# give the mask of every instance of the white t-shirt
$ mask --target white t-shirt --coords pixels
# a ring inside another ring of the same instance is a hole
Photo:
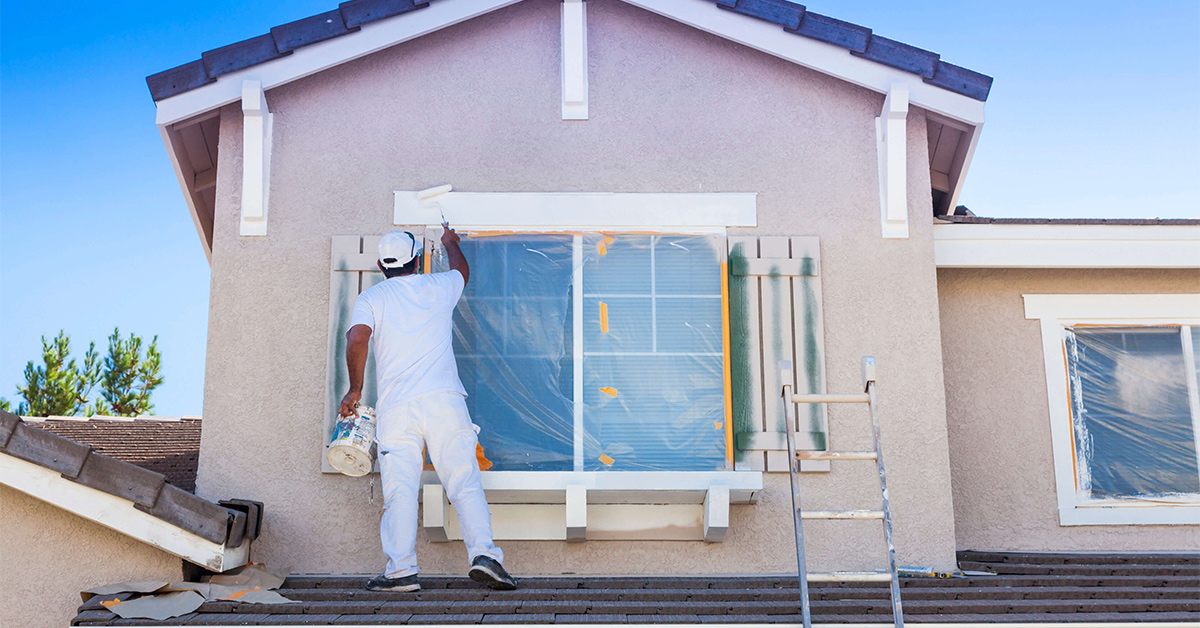
[[[441,273],[409,275],[388,279],[359,294],[355,302],[350,327],[361,324],[370,327],[376,365],[378,398],[376,411],[381,414],[418,397],[437,392],[455,392],[467,395],[459,378],[452,346],[452,314],[465,286],[462,274],[456,270]]]

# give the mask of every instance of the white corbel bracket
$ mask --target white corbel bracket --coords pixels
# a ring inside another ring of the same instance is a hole
[[[582,0],[564,0],[562,6],[562,120],[588,120],[588,86],[586,20],[586,3]]]
[[[876,118],[877,150],[880,192],[882,238],[904,239],[909,238],[907,196],[907,149],[906,128],[909,105],[909,91],[904,83],[891,83],[885,99],[880,117]]]
[[[240,236],[265,236],[267,232],[267,215],[269,191],[269,181],[273,114],[269,112],[260,81],[245,80],[242,85],[243,135],[243,176],[242,180]]]
[[[587,524],[587,491],[584,485],[567,485],[565,499],[566,523],[566,542],[582,542],[586,540]]]
[[[720,485],[713,485],[707,491],[704,502],[704,541],[711,543],[722,542],[729,527],[729,518],[730,490],[728,486]]]

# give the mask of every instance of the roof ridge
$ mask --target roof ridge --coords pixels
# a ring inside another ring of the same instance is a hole
[[[338,4],[338,8],[271,28],[269,33],[203,52],[200,59],[148,76],[146,80],[153,99],[159,101],[215,82],[222,75],[289,55],[298,48],[356,32],[364,25],[427,7],[430,0],[352,0]],[[979,101],[986,101],[993,81],[992,77],[941,60],[939,54],[874,34],[869,28],[808,11],[805,6],[788,0],[707,0],[715,2],[720,8],[779,25],[787,32],[847,49],[850,54],[920,76],[924,82]]]

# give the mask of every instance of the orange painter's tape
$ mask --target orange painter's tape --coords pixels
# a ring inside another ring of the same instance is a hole
[[[600,391],[613,397],[617,397],[618,393],[616,389],[612,387],[604,387],[599,389]]]
[[[600,321],[601,331],[605,333],[609,333],[608,307],[606,303],[600,301]]]
[[[112,607],[122,603],[122,601],[118,598],[113,598],[115,599],[102,601],[101,604],[106,608],[112,609]]]
[[[602,454],[598,459],[602,463],[610,466],[615,463],[615,460],[606,454]]]
[[[607,246],[615,241],[615,238],[608,236],[604,236],[602,240],[598,244],[598,251],[600,255],[607,255]]]

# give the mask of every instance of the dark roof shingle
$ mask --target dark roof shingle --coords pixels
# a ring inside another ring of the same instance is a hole
[[[272,28],[269,33],[203,53],[201,59],[148,76],[146,80],[153,99],[157,101],[203,86],[221,75],[287,55],[297,48],[355,32],[359,26],[426,7],[429,3],[410,0],[350,0],[339,5],[338,9],[315,15]],[[941,61],[938,54],[873,34],[871,29],[807,11],[805,6],[788,0],[714,0],[720,8],[777,24],[790,33],[842,47],[863,58],[919,75],[926,82],[973,99],[986,101],[993,79],[986,75]]]
[[[1038,224],[1073,225],[1117,225],[1140,226],[1191,226],[1200,225],[1200,219],[1182,218],[1171,218],[1167,219],[1155,218],[1130,219],[1074,218],[995,218],[970,215],[938,215],[936,219],[945,222],[961,224],[1031,225]]]
[[[201,429],[201,418],[162,419],[154,418],[122,419],[104,418],[78,419],[52,419],[28,421],[30,425],[92,447],[95,452],[162,474],[172,485],[189,492],[195,492]]]

